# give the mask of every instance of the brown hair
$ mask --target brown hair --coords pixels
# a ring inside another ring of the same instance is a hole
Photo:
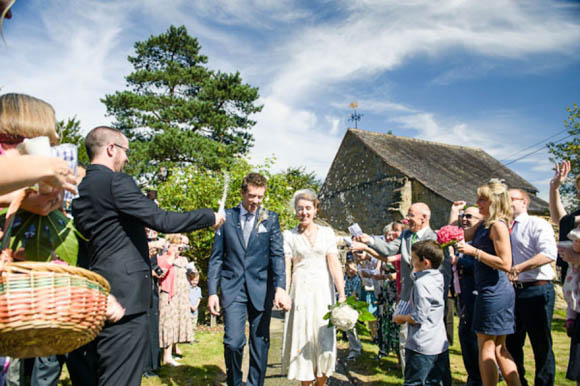
[[[105,126],[98,126],[91,130],[87,135],[85,141],[85,145],[89,159],[92,161],[98,154],[101,148],[109,144],[110,143],[122,138],[123,134],[117,129],[111,127]]]
[[[248,174],[243,178],[241,188],[242,192],[246,192],[249,184],[259,187],[267,187],[267,179],[263,176],[261,174],[254,172],[252,172]]]
[[[429,260],[433,269],[437,269],[442,262],[444,257],[442,248],[436,241],[432,240],[424,240],[415,242],[412,246],[412,251],[417,257],[420,261]]]
[[[51,105],[40,99],[25,94],[10,93],[0,96],[0,134],[30,138],[45,136],[49,137],[51,145],[58,145],[59,137],[56,131],[56,121],[54,109]]]
[[[313,190],[309,189],[302,189],[295,192],[291,201],[291,205],[294,210],[296,209],[296,205],[299,200],[305,200],[309,201],[313,203],[314,208],[318,209],[320,202],[317,197],[316,193]]]

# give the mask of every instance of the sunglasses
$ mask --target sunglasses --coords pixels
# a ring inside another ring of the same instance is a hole
[[[464,218],[469,220],[473,218],[477,218],[472,214],[463,214],[459,215],[460,218]]]

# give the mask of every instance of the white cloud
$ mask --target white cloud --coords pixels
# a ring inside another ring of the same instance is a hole
[[[255,145],[252,151],[252,162],[260,163],[265,159],[275,153],[277,160],[277,166],[280,170],[292,166],[306,166],[308,171],[313,171],[319,176],[325,176],[330,165],[328,159],[329,155],[333,155],[336,151],[340,142],[340,138],[332,134],[334,124],[330,127],[326,124],[320,124],[316,116],[312,111],[295,109],[281,101],[270,99],[263,99],[264,108],[258,117],[258,123],[254,129]]]

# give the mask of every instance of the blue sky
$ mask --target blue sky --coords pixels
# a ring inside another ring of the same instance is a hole
[[[22,92],[42,98],[54,106],[59,120],[77,115],[84,130],[111,122],[99,98],[125,87],[124,77],[132,70],[126,58],[133,53],[133,42],[164,32],[170,24],[186,26],[190,34],[198,38],[211,68],[229,72],[240,71],[245,82],[259,87],[264,110],[256,116],[255,145],[249,157],[256,163],[275,153],[278,169],[302,165],[324,178],[346,130],[351,125],[349,103],[356,100],[363,115],[358,128],[421,139],[480,147],[500,160],[512,159],[514,154],[562,130],[567,106],[580,102],[580,3],[571,1],[540,1],[518,2],[495,0],[480,2],[453,0],[448,1],[352,0],[348,1],[226,0],[125,0],[18,0],[13,8],[13,19],[4,22],[6,44],[0,45],[0,92]],[[539,189],[541,198],[547,199],[548,182],[553,172],[546,151],[541,151],[509,165]]]

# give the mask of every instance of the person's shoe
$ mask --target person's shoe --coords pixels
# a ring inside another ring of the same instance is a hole
[[[354,361],[358,358],[360,354],[356,354],[353,353],[349,354],[348,354],[346,358],[347,361]]]
[[[164,363],[167,365],[171,367],[178,367],[182,365],[173,358],[172,358]]]
[[[152,371],[147,371],[143,373],[143,377],[147,378],[158,377],[159,377],[159,375]]]

